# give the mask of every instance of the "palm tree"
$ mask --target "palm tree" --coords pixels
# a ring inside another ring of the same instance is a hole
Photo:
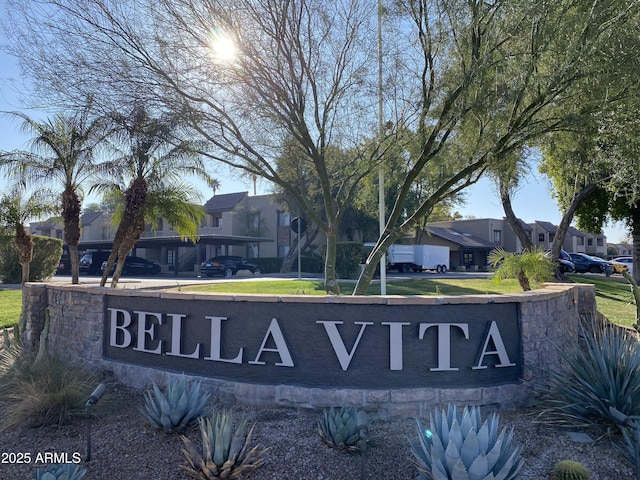
[[[116,217],[119,222],[113,243],[113,247],[101,280],[101,286],[105,285],[112,268],[116,264],[111,286],[117,285],[127,255],[144,232],[147,222],[152,223],[160,216],[165,217],[170,225],[184,237],[196,240],[197,228],[204,213],[203,208],[190,202],[196,191],[182,179],[186,176],[198,176],[210,183],[211,179],[206,172],[201,159],[188,142],[172,142],[174,135],[181,126],[177,118],[165,116],[153,119],[143,106],[138,106],[128,115],[113,114],[114,137],[117,142],[127,147],[127,153],[111,163],[112,181],[94,185],[95,190],[121,197],[122,208]]]
[[[44,121],[37,121],[20,112],[10,113],[23,120],[21,131],[34,135],[30,142],[30,151],[13,151],[0,158],[0,165],[10,170],[14,176],[35,187],[56,185],[62,189],[60,196],[60,206],[64,227],[64,239],[68,246],[71,263],[72,283],[79,284],[78,246],[81,235],[81,225],[80,221],[83,192],[83,186],[101,170],[94,160],[94,152],[98,144],[105,138],[102,118],[92,118],[90,114],[92,103],[90,99],[81,110],[71,115],[60,114]]]
[[[6,231],[11,235],[18,249],[19,260],[22,270],[21,283],[23,284],[29,281],[30,265],[33,255],[33,237],[27,230],[26,224],[31,219],[56,212],[56,207],[46,192],[38,191],[26,197],[24,189],[21,185],[16,185],[7,193],[3,193],[0,197],[0,231]]]
[[[552,278],[554,270],[553,262],[548,254],[542,250],[535,249],[529,250],[525,250],[519,253],[506,252],[503,247],[498,247],[491,251],[488,257],[489,264],[494,268],[493,278],[497,283],[503,279],[512,278],[517,279],[523,291],[531,291],[531,281],[539,283],[548,281]]]

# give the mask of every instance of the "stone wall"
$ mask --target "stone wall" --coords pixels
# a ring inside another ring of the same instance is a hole
[[[534,292],[505,295],[491,295],[408,297],[371,297],[371,301],[382,302],[389,305],[421,305],[471,304],[482,308],[483,304],[514,302],[518,304],[521,324],[523,374],[519,383],[477,388],[413,388],[391,389],[312,388],[287,385],[270,385],[242,383],[205,377],[197,377],[211,392],[216,401],[225,404],[239,403],[260,406],[284,406],[302,408],[315,408],[346,405],[366,408],[372,416],[382,418],[424,415],[434,406],[449,403],[482,405],[494,408],[511,408],[528,404],[533,398],[535,385],[545,378],[551,368],[556,368],[559,363],[557,347],[573,343],[578,334],[580,316],[596,316],[594,286],[560,284],[550,284]],[[169,291],[124,290],[96,287],[26,284],[25,289],[28,317],[25,339],[27,349],[36,350],[45,317],[44,312],[48,307],[51,321],[46,350],[55,355],[98,371],[112,372],[116,379],[135,388],[146,389],[154,382],[161,386],[176,373],[109,360],[103,357],[105,310],[106,297],[110,295],[156,299],[159,303],[164,299],[224,301],[250,302],[316,302],[319,309],[323,303],[361,303],[368,300],[360,297],[263,296],[198,294]]]

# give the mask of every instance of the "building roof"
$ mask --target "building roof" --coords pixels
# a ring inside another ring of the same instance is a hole
[[[557,231],[557,226],[550,222],[536,220],[535,223],[536,224],[540,226],[546,231],[550,233],[556,233]]]
[[[235,208],[238,203],[248,196],[248,192],[238,192],[234,193],[215,195],[206,202],[204,206],[205,211],[210,214],[231,211]]]
[[[90,225],[98,218],[103,215],[103,211],[99,211],[95,212],[91,212],[83,214],[81,218],[82,224],[85,226]]]
[[[495,248],[495,244],[484,240],[480,238],[467,233],[463,233],[451,228],[427,226],[425,230],[430,234],[438,237],[466,248],[491,249]]]

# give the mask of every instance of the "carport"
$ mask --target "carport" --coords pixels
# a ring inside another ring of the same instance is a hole
[[[204,234],[199,236],[198,240],[194,242],[184,239],[177,235],[161,236],[144,236],[136,243],[133,250],[135,255],[135,248],[150,248],[173,249],[177,252],[180,247],[195,247],[196,257],[196,264],[207,259],[202,256],[202,249],[197,247],[201,245],[215,245],[223,247],[226,254],[230,246],[239,245],[245,245],[253,243],[272,242],[272,239],[261,237],[211,234]],[[113,245],[113,240],[98,240],[94,241],[81,241],[78,247],[80,251],[95,250],[111,250]],[[180,273],[179,265],[180,261],[173,261],[173,271],[176,276]]]

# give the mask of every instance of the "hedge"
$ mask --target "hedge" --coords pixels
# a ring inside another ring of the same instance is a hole
[[[43,236],[33,235],[34,245],[33,257],[30,267],[30,272],[29,281],[43,281],[52,277],[56,272],[62,253],[62,247],[63,243],[61,239]],[[3,283],[21,283],[21,267],[19,262],[18,251],[12,237],[0,237],[0,281]]]

